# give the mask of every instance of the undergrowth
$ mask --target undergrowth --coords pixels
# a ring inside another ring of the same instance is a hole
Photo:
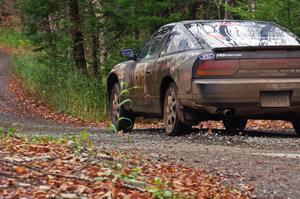
[[[81,75],[74,67],[68,65],[68,60],[62,60],[58,55],[57,60],[60,60],[55,64],[45,59],[45,55],[40,52],[33,52],[34,48],[32,44],[22,32],[11,29],[0,29],[0,47],[4,47],[14,49],[14,64],[17,75],[21,77],[28,92],[38,100],[48,105],[60,113],[65,113],[74,117],[79,118],[85,121],[96,121],[103,120],[107,114],[107,101],[106,92],[102,82],[98,79]]]
[[[17,31],[13,29],[4,29],[0,28],[0,45],[7,47],[16,49],[18,50],[23,49],[23,50],[32,48],[31,47],[31,43],[28,39],[27,40],[25,35],[19,31]]]
[[[27,53],[23,55],[15,57],[15,65],[16,71],[22,78],[29,93],[38,99],[54,108],[61,113],[66,113],[72,116],[88,121],[95,121],[104,119],[107,112],[107,101],[105,89],[99,80],[91,77],[86,77],[82,75],[76,70],[68,68],[54,68],[48,65],[44,62],[40,60],[40,56],[36,53]]]

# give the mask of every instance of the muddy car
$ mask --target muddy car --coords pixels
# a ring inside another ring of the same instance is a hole
[[[185,21],[166,25],[157,30],[141,50],[137,54],[132,48],[121,49],[121,55],[129,60],[115,66],[109,75],[107,81],[112,122],[119,130],[128,131],[132,130],[135,117],[140,116],[159,118],[164,118],[165,130],[168,135],[177,135],[185,132],[193,125],[206,120],[222,120],[227,131],[232,132],[242,131],[245,127],[248,119],[278,119],[292,122],[297,133],[300,134],[300,42],[299,38],[286,29],[270,22],[250,21],[226,21],[222,20],[212,21],[203,20],[199,21]]]

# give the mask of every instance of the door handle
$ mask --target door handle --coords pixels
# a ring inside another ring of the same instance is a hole
[[[152,72],[152,70],[151,69],[147,69],[146,72],[147,74],[151,74]]]
[[[148,74],[151,74],[152,72],[152,66],[148,66],[146,70],[147,75]]]

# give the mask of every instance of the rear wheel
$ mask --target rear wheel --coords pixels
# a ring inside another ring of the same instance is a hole
[[[115,83],[111,91],[110,96],[110,111],[112,124],[116,127],[117,131],[121,131],[128,132],[132,131],[134,124],[134,119],[135,119],[131,113],[125,110],[123,105],[120,105],[120,87],[118,83]]]
[[[223,119],[223,123],[225,128],[227,132],[232,133],[236,133],[244,130],[247,124],[247,119],[237,118],[229,118],[227,119]]]
[[[298,136],[299,135],[300,137],[300,120],[295,120],[297,121],[292,121],[293,126]]]
[[[173,136],[184,134],[192,127],[183,123],[179,120],[179,109],[177,95],[177,88],[175,84],[171,83],[167,89],[164,101],[164,120],[165,130],[168,135]]]

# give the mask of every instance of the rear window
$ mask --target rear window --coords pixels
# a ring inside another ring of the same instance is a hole
[[[287,30],[279,27],[272,23],[262,22],[232,22],[228,21],[226,22],[203,22],[187,24],[186,27],[197,39],[200,43],[204,41],[214,48],[219,47],[228,47],[251,46],[266,46],[295,45],[300,45],[299,39],[293,34]]]

